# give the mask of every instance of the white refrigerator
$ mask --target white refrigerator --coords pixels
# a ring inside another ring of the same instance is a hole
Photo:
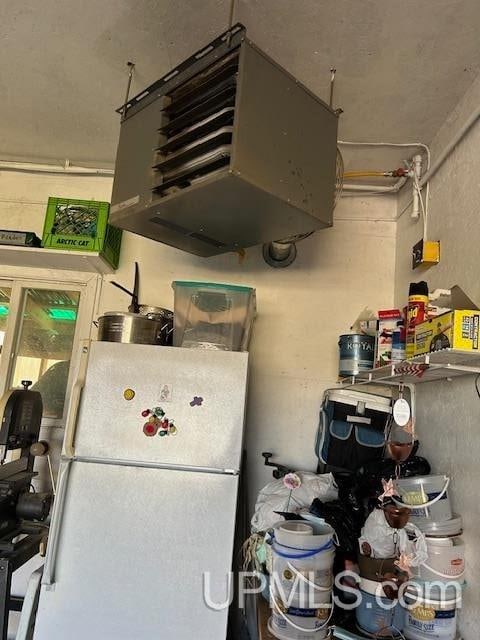
[[[231,569],[237,497],[242,450],[247,381],[248,354],[103,342],[91,344],[85,381],[78,384],[72,399],[72,419],[67,429],[34,634],[35,640],[192,640],[223,640],[226,635],[228,608],[218,606],[227,600],[228,573]]]

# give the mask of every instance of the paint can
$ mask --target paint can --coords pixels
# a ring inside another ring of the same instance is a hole
[[[450,480],[447,476],[441,475],[430,475],[426,476],[418,476],[400,479],[396,481],[397,488],[400,495],[400,500],[393,498],[397,506],[407,507],[411,509],[410,517],[409,521],[423,529],[426,522],[440,522],[452,519],[452,513],[448,490]]]
[[[359,589],[360,601],[355,610],[355,614],[357,626],[362,633],[374,635],[379,638],[385,637],[390,638],[398,636],[401,637],[401,633],[404,623],[405,612],[397,600],[391,600],[382,596],[383,590],[380,582],[374,582],[362,580],[364,587],[370,584],[375,585],[375,593],[370,593],[361,588]]]
[[[311,550],[323,546],[332,541],[334,534],[333,528],[329,525],[323,522],[305,521],[306,520],[296,521],[283,521],[278,523],[273,526],[275,539],[279,544],[290,548],[294,548],[298,547],[303,550]]]
[[[312,608],[314,603],[311,599],[315,599],[317,586],[319,592],[331,590],[333,583],[333,564],[335,552],[333,541],[334,530],[327,524],[322,526],[316,525],[316,529],[320,533],[314,534],[314,526],[302,523],[302,526],[310,528],[310,536],[304,530],[298,531],[291,528],[292,522],[283,522],[274,526],[274,540],[272,546],[272,571],[274,578],[272,582],[272,591],[286,601],[293,597],[295,603],[306,602]],[[313,592],[309,592],[309,583],[313,584]]]
[[[357,375],[362,371],[370,370],[374,367],[375,353],[375,337],[362,334],[344,334],[339,337],[339,376],[344,377]]]
[[[268,622],[268,628],[271,634],[280,640],[323,640],[329,636],[329,620],[331,616],[332,604],[331,592],[324,592],[316,595],[317,606],[311,608],[299,607],[294,605],[286,606],[278,596],[274,596],[271,600],[271,615]]]
[[[272,574],[270,578],[270,598],[272,614],[269,621],[269,629],[273,635],[281,640],[322,640],[328,636],[328,625],[332,612],[333,561],[335,552],[333,542],[334,530],[328,524],[309,522],[282,522],[274,524],[274,538],[272,546]]]
[[[452,537],[436,538],[425,537],[428,554],[426,562],[417,569],[418,577],[425,581],[435,581],[448,582],[457,580],[463,583],[463,578],[465,571],[465,544],[461,537],[457,536]]]
[[[459,601],[454,599],[448,600],[433,600],[420,598],[406,594],[405,599],[407,606],[404,623],[403,633],[407,640],[454,640],[456,636],[457,620],[457,608]]]

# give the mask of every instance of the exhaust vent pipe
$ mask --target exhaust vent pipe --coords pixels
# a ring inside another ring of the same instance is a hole
[[[274,268],[284,268],[290,266],[295,260],[297,256],[297,252],[296,243],[312,235],[315,232],[313,231],[307,233],[298,235],[264,244],[263,247],[263,258],[268,265]]]
[[[292,242],[274,241],[263,245],[263,258],[268,265],[274,268],[282,268],[287,267],[295,261],[297,254],[296,244]]]

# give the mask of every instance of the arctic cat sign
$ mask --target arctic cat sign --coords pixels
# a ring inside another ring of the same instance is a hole
[[[75,239],[71,238],[55,237],[53,242],[58,245],[63,245],[74,246],[84,248],[88,248],[90,244],[94,244],[91,239]]]

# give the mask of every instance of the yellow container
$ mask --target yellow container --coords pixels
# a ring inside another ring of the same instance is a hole
[[[479,332],[480,310],[453,310],[421,323],[415,327],[415,355],[419,355],[448,348],[470,351],[479,351]]]

